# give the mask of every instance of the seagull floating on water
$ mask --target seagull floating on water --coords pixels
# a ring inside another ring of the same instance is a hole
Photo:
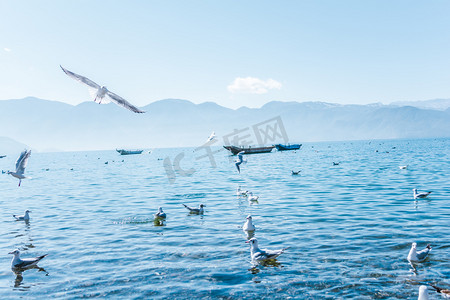
[[[297,171],[296,172],[292,170],[291,173],[292,171],[292,175],[300,175],[301,170]]]
[[[247,220],[243,226],[243,231],[255,231],[255,227],[252,222],[252,216],[250,215],[248,215],[246,219],[247,219]]]
[[[29,158],[31,154],[31,150],[24,150],[20,155],[16,162],[16,171],[14,172],[8,171],[7,173],[13,176],[14,177],[19,179],[19,183],[18,186],[22,185],[21,184],[21,180],[26,178],[30,178],[24,175],[25,169]]]
[[[241,196],[246,197],[248,195],[249,191],[247,190],[242,190],[240,185],[237,189],[237,196]]]
[[[252,261],[257,262],[261,262],[267,260],[274,259],[284,252],[284,251],[290,247],[288,247],[281,249],[277,250],[273,250],[261,249],[258,246],[258,242],[256,238],[252,238],[249,240],[245,242],[250,244],[251,257]]]
[[[17,248],[15,251],[9,252],[9,254],[13,254],[14,256],[11,262],[11,267],[14,268],[27,268],[33,266],[34,266],[42,259],[48,255],[46,254],[38,257],[21,259],[20,256],[20,252]]]
[[[68,70],[60,66],[63,71],[70,77],[86,85],[91,89],[89,90],[95,92],[95,96],[94,103],[98,98],[100,105],[106,96],[107,98],[104,103],[111,101],[118,105],[136,113],[144,113],[146,112],[139,109],[133,105],[123,98],[112,92],[108,90],[105,86],[101,86],[86,77],[79,75]]]
[[[423,285],[422,284],[419,288],[419,293],[418,300],[427,300],[429,299],[428,294],[428,290],[427,286]]]
[[[447,298],[450,298],[450,289],[445,289],[429,284],[439,293],[440,293]]]
[[[30,220],[29,213],[32,211],[26,210],[24,215],[21,216],[17,215],[13,215],[14,218],[18,221],[28,221]]]
[[[422,261],[426,258],[428,254],[431,250],[432,248],[430,244],[427,244],[426,248],[422,249],[424,250],[417,251],[417,243],[413,242],[410,251],[407,258],[409,262],[418,262]]]
[[[417,189],[413,189],[413,195],[414,199],[421,198],[425,198],[429,195],[431,194],[431,190],[430,192],[417,193]]]
[[[408,167],[408,165],[403,165],[405,166],[399,166],[399,169],[407,169]]]
[[[259,198],[259,196],[253,195],[253,193],[252,192],[248,192],[247,195],[247,199],[250,201],[257,201]]]
[[[158,211],[155,215],[156,219],[157,218],[165,219],[166,217],[166,213],[164,212],[163,211],[162,207],[160,207],[159,206]]]
[[[184,204],[183,205],[191,212],[189,213],[196,214],[203,214],[204,212],[203,206],[204,207],[206,206],[202,204],[201,205],[200,203],[199,208],[192,208]]]

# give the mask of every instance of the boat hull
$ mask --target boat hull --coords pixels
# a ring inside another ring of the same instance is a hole
[[[142,150],[130,150],[120,149],[116,149],[116,151],[122,155],[127,155],[140,154],[144,151]]]
[[[244,151],[244,154],[249,154],[264,153],[268,153],[272,151],[272,149],[276,146],[260,147],[245,147],[227,146],[223,146],[224,148],[228,150],[234,155],[238,154],[240,152]]]
[[[301,144],[296,144],[288,145],[278,144],[276,145],[275,146],[278,151],[298,150],[303,145]]]

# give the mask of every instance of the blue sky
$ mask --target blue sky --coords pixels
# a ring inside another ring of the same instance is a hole
[[[242,106],[259,107],[270,101],[319,101],[362,104],[369,103],[450,98],[450,1],[334,1],[142,1],[35,1],[1,0],[0,5],[0,100],[21,98],[29,96],[75,104],[91,100],[87,89],[64,74],[59,65],[104,85],[137,106],[142,106],[161,99],[178,98],[198,103],[212,101],[224,106],[234,108]]]

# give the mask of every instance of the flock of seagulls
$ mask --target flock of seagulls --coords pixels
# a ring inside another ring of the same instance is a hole
[[[290,247],[275,250],[261,249],[260,250],[257,239],[253,236],[256,229],[251,215],[248,215],[244,224],[241,229],[247,233],[248,240],[245,242],[250,244],[250,254],[252,262],[258,264],[270,260],[274,260]],[[142,112],[118,96],[108,91],[105,87],[101,87],[84,77],[71,72],[61,67],[66,74],[90,86],[98,89],[97,95],[95,100],[101,101],[105,96],[111,97],[115,103],[136,112]],[[25,270],[36,266],[38,262],[48,255],[47,254],[32,258],[26,258],[22,259],[20,256],[20,251],[17,249],[8,253],[14,255],[10,265],[13,270]],[[15,172],[7,171],[7,174],[11,175],[19,180],[20,187],[22,179],[29,178],[24,175],[28,160],[31,154],[31,150],[25,150],[20,155],[15,164],[16,169]],[[420,251],[417,250],[417,243],[413,242],[407,258],[407,259],[413,267],[417,263],[424,261],[426,259],[432,248],[430,244]],[[260,197],[255,195],[250,191],[241,189],[241,185],[237,187],[237,197],[246,197],[250,201],[257,201]],[[198,208],[192,208],[184,204],[181,204],[192,214],[203,214],[205,205],[200,203]],[[418,300],[428,300],[428,287],[422,284],[419,289],[419,296]],[[28,222],[30,219],[29,213],[32,211],[26,210],[24,215],[12,215],[16,220]],[[431,192],[426,192],[418,193],[417,189],[413,189],[413,199],[422,199],[429,196]],[[450,299],[450,290],[431,285],[435,291]],[[237,154],[238,159],[235,163],[237,169],[240,174],[240,164],[247,162],[243,157],[244,151]],[[166,219],[166,214],[160,206],[154,216],[157,220]],[[215,138],[214,131],[208,139],[209,142]],[[292,171],[292,175],[299,175],[301,170],[296,172]],[[399,169],[406,169],[408,166],[400,166]],[[333,166],[340,164],[333,162]]]

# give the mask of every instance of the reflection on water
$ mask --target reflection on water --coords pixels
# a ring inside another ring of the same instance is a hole
[[[44,272],[46,277],[47,276],[50,274],[44,269],[36,265],[25,268],[11,268],[11,269],[16,276],[15,280],[14,281],[14,288],[28,289],[32,286],[25,286],[22,284],[24,277],[23,278],[23,273],[28,270],[37,269],[39,273],[40,272]]]
[[[166,219],[162,218],[155,217],[154,220],[154,226],[165,226],[165,220]]]
[[[190,149],[157,149],[149,155],[121,157],[114,151],[71,153],[34,153],[28,164],[27,172],[33,178],[20,187],[9,176],[0,176],[0,255],[17,248],[25,251],[24,257],[48,252],[52,257],[42,263],[53,276],[42,276],[46,270],[33,269],[18,273],[0,272],[0,299],[37,298],[41,295],[51,298],[69,299],[93,297],[102,298],[239,298],[348,299],[416,299],[419,284],[441,281],[450,277],[449,225],[450,207],[447,202],[450,189],[450,139],[432,140],[400,141],[337,143],[304,144],[303,150],[248,156],[248,162],[240,175],[226,152],[220,152],[215,159],[218,167],[212,168],[207,160],[198,160]],[[244,241],[256,236],[267,249],[291,248],[273,262],[253,266],[250,261],[250,249]],[[170,184],[160,157],[176,157],[182,150],[186,154],[182,162],[188,168],[195,167],[196,173],[189,177],[177,176],[175,183]],[[436,245],[425,262],[411,267],[406,259],[412,242]],[[33,218],[29,224],[12,220],[11,213],[28,209],[33,211]],[[259,203],[250,202],[244,197],[236,197],[236,189],[240,186],[260,196]],[[434,191],[427,200],[413,201],[412,188]],[[182,203],[192,206],[202,203],[206,205],[205,215],[190,215]],[[247,215],[255,217],[256,232],[243,233],[242,228]],[[155,220],[153,214],[160,205],[170,218],[166,221]],[[14,158],[0,162],[0,170],[14,164]],[[0,270],[8,270],[11,261],[4,258],[0,263]],[[300,176],[292,176],[292,170],[302,169]],[[409,165],[406,170],[399,169],[399,165]],[[333,161],[340,162],[339,166],[331,166]]]

